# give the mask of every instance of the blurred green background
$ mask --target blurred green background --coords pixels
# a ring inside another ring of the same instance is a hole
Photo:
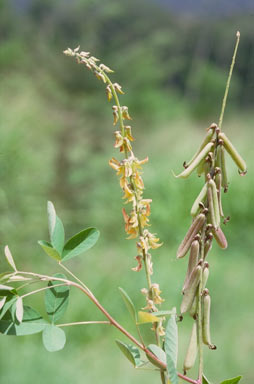
[[[121,212],[122,202],[118,181],[107,161],[113,156],[120,157],[114,149],[111,107],[105,99],[103,86],[89,73],[62,54],[63,49],[80,45],[82,49],[90,52],[116,71],[112,78],[121,84],[126,93],[121,102],[129,107],[135,139],[135,152],[139,159],[149,155],[149,163],[144,168],[145,197],[153,199],[151,220],[153,232],[157,232],[165,246],[154,252],[154,282],[159,282],[166,300],[163,309],[179,306],[187,260],[176,261],[176,250],[190,223],[190,208],[203,183],[194,175],[186,181],[173,179],[171,169],[178,173],[184,160],[188,160],[196,149],[208,126],[213,122],[217,122],[237,30],[241,30],[241,40],[223,127],[248,163],[248,175],[241,179],[233,163],[228,159],[230,187],[224,198],[224,210],[232,219],[224,229],[230,245],[225,252],[214,245],[209,261],[211,270],[208,286],[212,297],[212,338],[218,349],[214,352],[205,350],[205,371],[212,382],[243,374],[242,384],[254,382],[253,363],[254,346],[253,335],[254,310],[253,305],[253,189],[254,185],[253,160],[254,45],[253,12],[248,1],[231,3],[227,2],[198,1],[192,9],[188,1],[100,0],[1,0],[0,5],[0,207],[1,211],[0,230],[1,246],[8,244],[20,268],[43,273],[57,272],[58,268],[39,248],[36,240],[47,239],[46,201],[51,199],[65,224],[68,237],[86,226],[97,226],[102,233],[98,244],[84,256],[69,262],[68,266],[83,279],[105,306],[124,326],[135,332],[116,288],[122,286],[140,309],[144,304],[140,289],[146,285],[143,272],[134,273],[135,241],[126,242]],[[125,340],[114,328],[96,326],[74,327],[67,330],[67,345],[63,351],[51,354],[44,350],[40,335],[22,338],[1,337],[0,360],[1,383],[9,384],[42,383],[62,384],[101,383],[160,383],[157,374],[133,370],[113,342],[116,337]],[[103,319],[100,313],[78,292],[72,292],[71,305],[63,322]],[[180,342],[179,370],[181,369],[191,327],[191,321],[187,316],[179,326]],[[43,311],[43,295],[38,295],[30,302]],[[3,271],[6,266],[2,256],[0,266]],[[143,330],[148,334],[149,327]]]

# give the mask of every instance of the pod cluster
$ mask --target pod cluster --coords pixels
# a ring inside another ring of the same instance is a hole
[[[183,296],[180,309],[182,315],[189,313],[194,320],[190,339],[184,363],[184,372],[192,368],[196,359],[198,347],[198,335],[197,328],[201,325],[201,329],[199,333],[202,337],[202,342],[211,349],[216,349],[216,346],[211,342],[210,329],[210,320],[211,298],[208,290],[206,286],[209,274],[209,265],[206,259],[208,254],[212,247],[213,237],[222,249],[227,249],[227,240],[221,228],[221,223],[227,224],[229,218],[224,215],[222,204],[222,191],[227,192],[228,188],[228,181],[226,169],[225,152],[228,153],[238,168],[240,175],[245,175],[247,171],[247,167],[245,162],[226,135],[222,133],[217,124],[213,123],[208,129],[205,137],[197,151],[190,161],[183,164],[184,170],[176,178],[188,178],[195,170],[199,177],[204,175],[204,184],[201,189],[191,208],[192,222],[177,251],[177,258],[182,258],[189,253],[189,257],[187,269],[182,291]]]

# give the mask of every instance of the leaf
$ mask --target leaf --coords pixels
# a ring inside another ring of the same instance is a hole
[[[63,249],[65,237],[63,224],[59,217],[56,214],[56,212],[54,206],[52,202],[48,201],[47,207],[49,228],[50,240],[53,247],[57,250],[59,254],[61,254]]]
[[[99,231],[95,228],[88,228],[84,230],[83,230],[77,234],[67,241],[67,242],[64,246],[62,257],[62,261],[65,261],[79,255],[94,246],[97,241],[99,237]]]
[[[54,248],[52,246],[49,242],[43,240],[39,240],[38,243],[43,249],[46,253],[46,254],[55,259],[59,261],[61,260],[61,257],[57,250]]]
[[[165,348],[167,363],[167,369],[170,381],[173,384],[177,384],[178,382],[178,377],[176,368],[178,351],[178,333],[176,320],[176,316],[174,313],[169,319],[166,327],[165,344]]]
[[[119,290],[122,298],[128,310],[136,324],[137,320],[137,314],[134,305],[132,301],[128,295],[123,289],[124,288],[119,287]]]
[[[178,346],[178,332],[176,320],[176,316],[174,313],[169,319],[166,327],[165,344],[165,349],[166,355],[170,357],[170,359],[174,362],[175,368],[177,364]]]
[[[147,349],[154,355],[162,362],[166,365],[166,355],[163,349],[158,346],[154,344],[149,344],[151,345],[148,345]],[[151,356],[147,355],[148,360],[153,364],[158,367],[161,368],[160,364],[155,360],[153,360]]]
[[[46,326],[43,331],[42,338],[44,346],[49,352],[55,352],[60,350],[63,349],[66,342],[66,336],[64,331],[60,328],[54,325],[46,325]]]
[[[59,281],[50,281],[48,284],[49,287],[55,287],[53,288],[47,289],[45,293],[45,305],[47,313],[52,323],[54,323],[62,317],[66,310],[68,305],[69,297],[69,293],[70,289],[69,286],[56,286],[62,283]],[[65,279],[67,277],[63,274],[59,273],[54,275],[54,277]]]
[[[0,316],[0,321],[3,318],[6,313],[12,306],[16,301],[16,297],[10,297],[12,298],[7,297],[7,299],[2,309]]]
[[[226,380],[220,383],[221,384],[236,384],[241,380],[242,376],[237,376],[237,377],[229,379]]]
[[[136,367],[140,366],[142,363],[140,359],[140,353],[137,347],[133,346],[134,345],[127,344],[117,339],[118,340],[115,340],[117,345],[130,362]]]
[[[204,374],[202,377],[202,384],[210,384],[210,383],[206,377],[205,376]]]
[[[153,311],[153,315],[158,317],[163,316],[171,315],[175,313],[175,310],[173,309],[171,310],[165,310],[154,312]]]
[[[8,286],[0,284],[0,290],[5,291],[10,291],[14,289],[13,287]]]
[[[18,297],[16,303],[16,316],[17,320],[21,323],[23,318],[24,311],[23,306],[23,302],[22,297]]]
[[[151,323],[158,322],[161,320],[158,317],[154,316],[154,314],[146,312],[140,311],[138,313],[138,324]]]
[[[12,268],[16,271],[17,271],[17,270],[14,260],[10,251],[8,245],[6,245],[4,250],[6,259],[7,259],[7,261]]]
[[[41,332],[45,327],[47,323],[45,321],[42,317],[37,311],[32,308],[28,306],[24,306],[24,313],[22,323],[18,324],[13,320],[9,311],[6,312],[4,316],[0,321],[0,333],[3,333],[5,335],[14,335],[18,336],[29,335]]]
[[[2,309],[6,301],[7,297],[5,295],[0,301],[0,311]]]

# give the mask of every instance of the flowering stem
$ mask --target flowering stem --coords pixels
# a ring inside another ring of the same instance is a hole
[[[84,321],[80,322],[75,322],[62,324],[58,324],[55,326],[59,327],[63,327],[79,325],[83,325],[98,324],[106,324],[110,325],[112,324],[108,321]]]

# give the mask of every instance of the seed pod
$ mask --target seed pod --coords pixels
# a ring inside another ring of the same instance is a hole
[[[204,159],[199,165],[197,168],[197,173],[198,177],[201,177],[202,175],[205,171],[205,165],[206,161]]]
[[[204,249],[204,258],[206,258],[207,254],[208,254],[212,247],[212,238],[208,238],[205,242]]]
[[[211,349],[216,349],[216,346],[211,343],[210,330],[210,316],[211,300],[208,289],[207,288],[204,292],[203,297],[203,310],[202,329],[202,333],[203,343],[209,347]]]
[[[195,297],[198,285],[199,284],[202,271],[202,268],[199,264],[193,271],[189,279],[186,287],[184,293],[182,301],[180,310],[182,314],[185,313],[190,310],[190,309]]]
[[[218,136],[219,138],[219,139],[223,140],[223,144],[225,148],[237,166],[240,171],[244,174],[247,172],[247,167],[245,162],[235,148],[231,142],[224,133],[220,132]]]
[[[186,285],[188,281],[195,266],[197,265],[199,253],[199,248],[200,248],[198,240],[194,240],[191,245],[188,266],[186,275],[182,291],[184,292]]]
[[[210,142],[209,142],[201,151],[190,164],[183,172],[176,176],[178,178],[187,178],[199,165],[202,161],[207,155],[210,152],[214,145],[214,143]]]
[[[211,140],[214,134],[214,129],[210,127],[204,139],[199,148],[195,154],[189,162],[185,163],[185,167],[189,167],[191,164],[196,158],[202,150]]]
[[[181,258],[185,256],[189,249],[194,238],[198,233],[204,224],[206,219],[205,215],[202,213],[195,218],[190,227],[188,231],[178,249],[177,254],[177,258]]]
[[[221,193],[222,181],[222,177],[221,172],[218,172],[215,177],[217,192],[219,206],[220,216],[223,217],[224,217],[224,215],[222,205]]]
[[[213,230],[213,234],[215,239],[218,244],[222,249],[226,249],[228,245],[227,240],[222,230],[221,229],[221,228],[216,229],[218,230]]]
[[[208,189],[211,189],[212,198],[213,202],[214,217],[215,221],[215,225],[212,223],[216,229],[220,226],[220,212],[218,198],[216,185],[213,179],[210,179],[208,182]],[[212,217],[213,213],[211,211],[211,219]],[[210,209],[210,204],[209,207]],[[211,208],[212,210],[212,207]]]
[[[209,212],[209,221],[211,221],[211,223],[215,229],[216,227],[216,222],[214,208],[213,200],[212,191],[210,187],[208,187],[207,194],[208,198]]]
[[[225,151],[223,146],[220,146],[221,150],[221,155],[220,153],[221,159],[221,165],[222,183],[222,187],[224,188],[224,192],[226,193],[228,189],[228,183],[226,167],[225,156]]]
[[[205,182],[205,184],[201,190],[199,194],[194,202],[192,207],[191,210],[191,214],[194,218],[197,215],[200,209],[200,205],[199,204],[204,202],[205,199],[207,195],[207,185]]]
[[[209,264],[206,262],[203,269],[202,287],[202,291],[204,290],[209,276]],[[194,318],[194,319],[196,318],[196,314],[198,309],[198,299],[196,294],[193,301],[193,302],[189,311],[190,316]]]
[[[189,370],[194,366],[197,354],[197,326],[195,321],[192,328],[191,336],[185,358],[183,368],[185,373],[188,369]]]

